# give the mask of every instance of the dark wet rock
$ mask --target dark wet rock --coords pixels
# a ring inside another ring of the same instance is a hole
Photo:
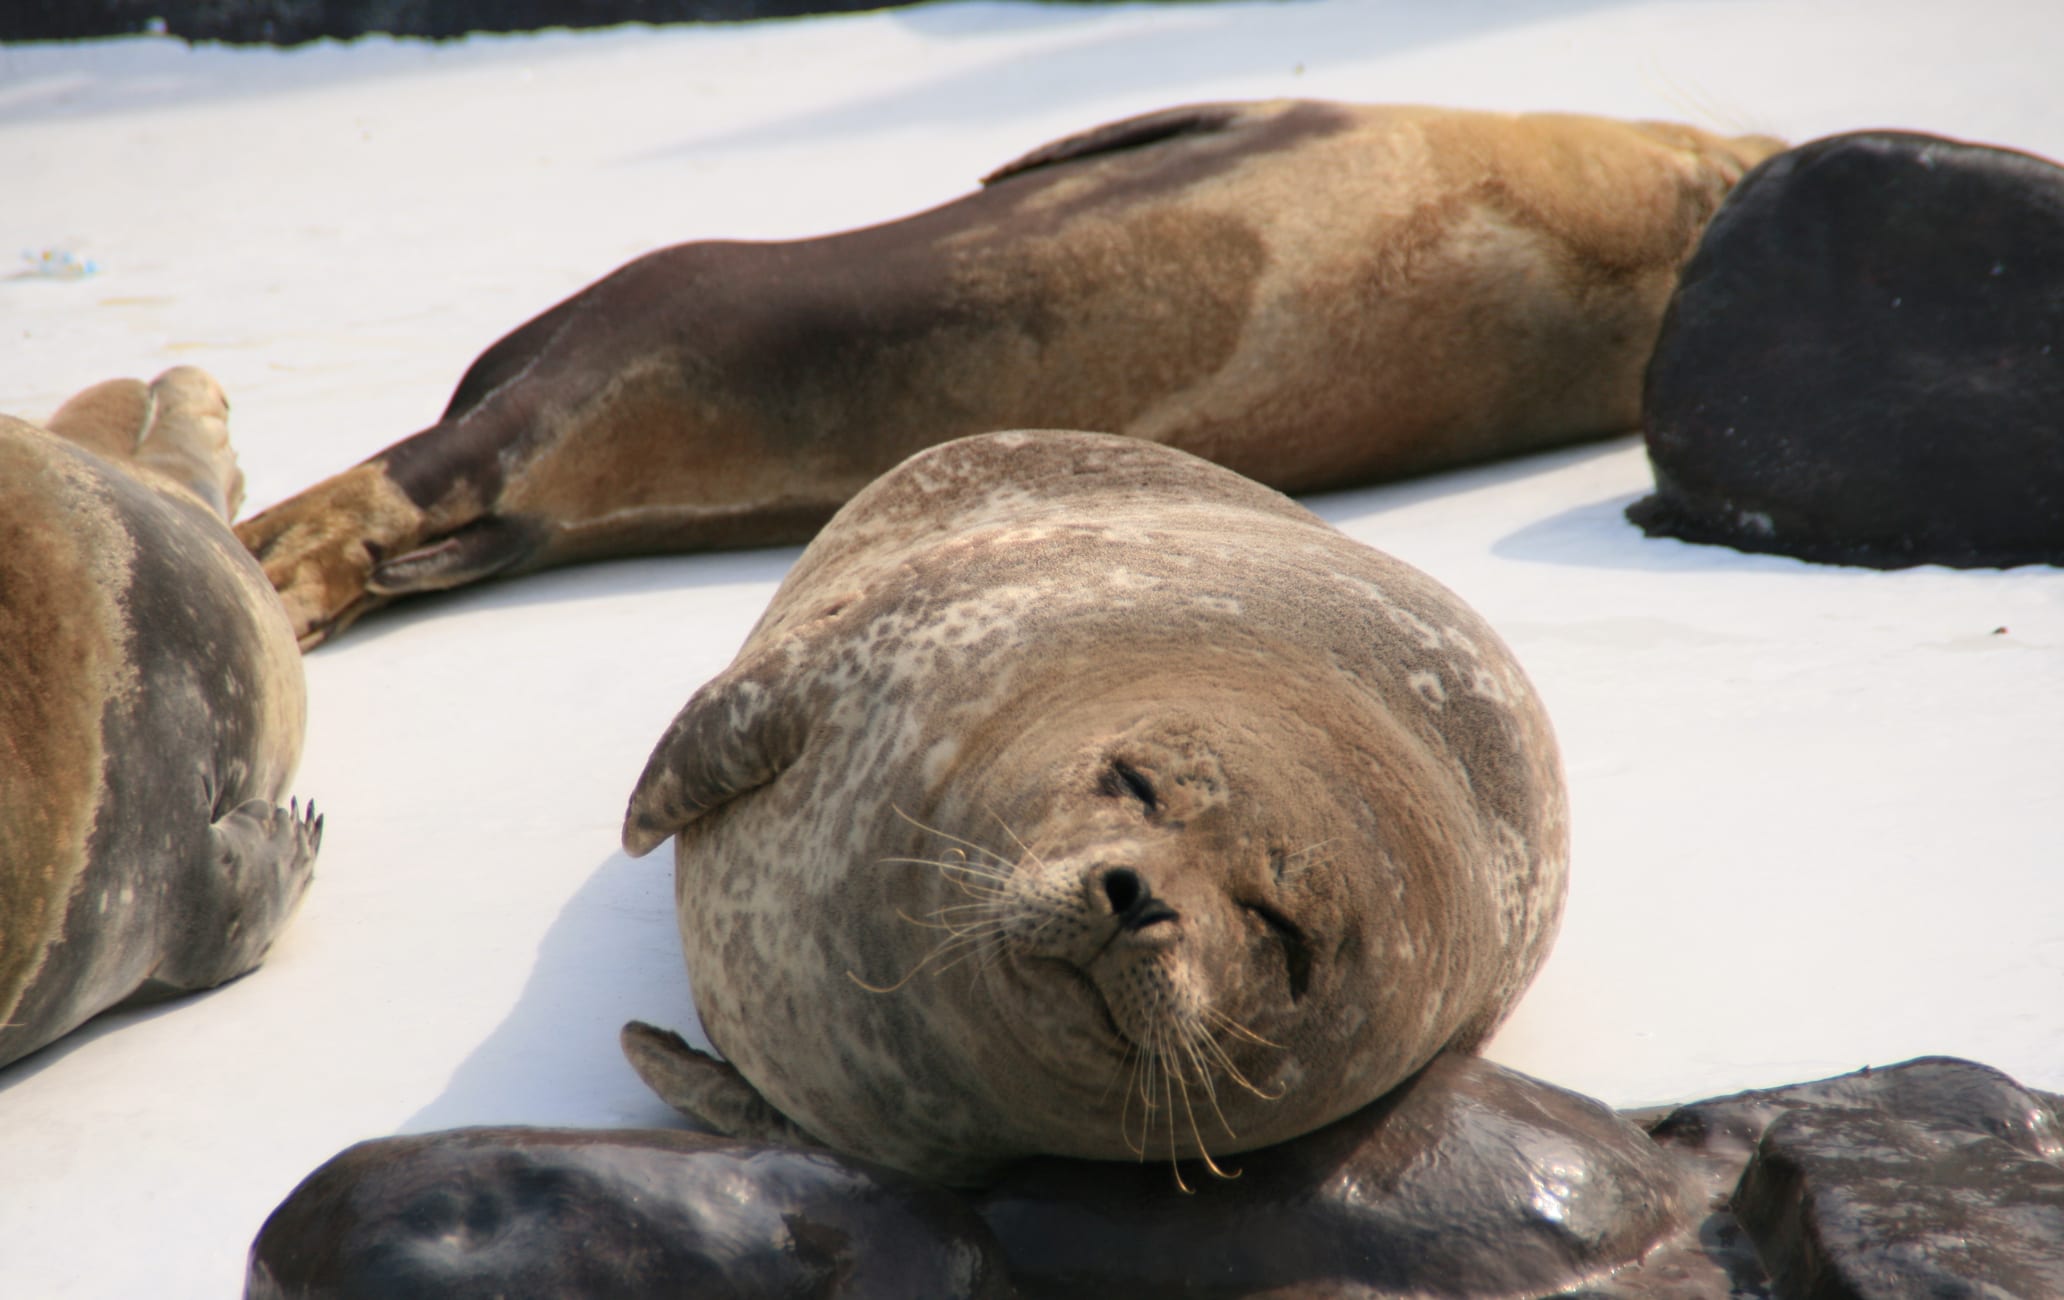
[[[1773,1124],[1788,1114],[1812,1110],[1862,1110],[1882,1113],[1898,1119],[1950,1125],[1998,1138],[2026,1154],[2052,1160],[2064,1155],[2064,1128],[2048,1096],[2026,1088],[2001,1071],[1956,1057],[1926,1057],[1887,1067],[1870,1068],[1824,1080],[1773,1089],[1749,1091],[1676,1107],[1650,1129],[1653,1136],[1665,1144],[1746,1160]]]
[[[2064,1296],[2064,1134],[2053,1097],[2024,1088],[1999,1070],[1954,1058],[1932,1057],[1788,1087],[1746,1092],[1678,1107],[1650,1127],[1657,1144],[1678,1156],[1701,1185],[1706,1211],[1692,1237],[1680,1237],[1589,1295],[1647,1299],[1745,1296],[1797,1300],[1831,1300],[1836,1297]],[[1658,1269],[1676,1266],[1683,1280],[1666,1285]]]
[[[304,1300],[467,1300],[506,1296],[675,1297],[721,1300],[790,1296],[874,1300],[959,1297],[1004,1300],[1011,1295],[993,1240],[967,1206],[944,1188],[827,1153],[758,1145],[687,1132],[483,1128],[378,1140],[352,1146],[310,1175],[268,1219],[252,1247],[246,1295]]]
[[[1898,1118],[1874,1110],[1817,1109],[1785,1116],[1767,1131],[1733,1198],[1733,1209],[1766,1265],[1778,1294],[1824,1300],[1965,1296],[2064,1297],[2064,1166],[2020,1151],[2007,1141],[1961,1125]]]
[[[1647,532],[1812,560],[1893,568],[1929,562],[1964,567],[2064,562],[2064,168],[2032,155],[1905,132],[1864,132],[1821,139],[1769,159],[1746,176],[1718,210],[1681,277],[1647,372],[1643,422],[1658,491],[1627,511]]]
[[[588,28],[627,23],[729,21],[896,7],[911,0],[10,0],[0,11],[0,41],[73,39],[157,32],[192,40],[289,45],[327,37],[346,39],[374,33],[439,38],[458,37],[473,32],[535,31],[550,28]]]
[[[1031,1161],[975,1200],[1005,1248],[1013,1274],[1026,1297],[1371,1297],[1395,1295],[1499,1296],[1552,1294],[1637,1258],[1683,1219],[1684,1175],[1638,1128],[1596,1102],[1475,1058],[1443,1057],[1381,1102],[1317,1133],[1223,1162],[1237,1177],[1224,1182],[1190,1161],[1180,1166],[1184,1195],[1169,1164],[1105,1165],[1055,1160]]]
[[[1631,1116],[1477,1059],[1448,1057],[1366,1111],[1293,1142],[1225,1159],[1226,1181],[1195,1164],[1030,1161],[984,1192],[963,1195],[837,1156],[678,1132],[482,1129],[361,1143],[320,1168],[270,1217],[252,1250],[251,1297],[717,1296],[1009,1296],[1006,1268],[1024,1299],[1365,1300],[1406,1296],[1584,1300],[1801,1300],[2064,1296],[2064,1133],[2058,1100],[1975,1063],[1939,1057]]]

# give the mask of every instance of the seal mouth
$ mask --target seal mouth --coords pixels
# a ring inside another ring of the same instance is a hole
[[[1053,967],[1062,978],[1080,990],[1094,1011],[1096,1021],[1115,1046],[1122,1052],[1134,1050],[1139,1046],[1120,1026],[1103,991],[1089,974],[1074,964],[1059,958],[1044,957],[1035,959],[1039,964]]]

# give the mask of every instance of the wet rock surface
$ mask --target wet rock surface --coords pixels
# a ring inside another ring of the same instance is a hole
[[[1389,1296],[1394,1294],[1474,1296],[1544,1295],[1634,1260],[1685,1218],[1685,1180],[1679,1167],[1638,1128],[1601,1104],[1476,1058],[1443,1057],[1377,1104],[1302,1139],[1223,1160],[1229,1179],[1219,1180],[1198,1162],[1106,1166],[1063,1160],[1031,1161],[976,1198],[1025,1297]],[[1177,1173],[1194,1193],[1175,1188]]]
[[[823,1153],[760,1145],[689,1132],[482,1128],[377,1140],[352,1146],[310,1175],[268,1219],[251,1249],[247,1297],[485,1300],[491,1297],[695,1297],[699,1300],[832,1296],[856,1300],[1003,1300],[1012,1293],[995,1246],[978,1218],[953,1193],[902,1174]]]
[[[716,1296],[1245,1297],[1304,1300],[1423,1296],[1686,1300],[2064,1296],[2064,1133],[2059,1102],[1985,1066],[1944,1057],[1626,1116],[1479,1059],[1445,1057],[1368,1110],[1293,1142],[1221,1160],[1222,1179],[1198,1163],[1029,1161],[983,1192],[963,1195],[838,1156],[674,1132],[469,1129],[359,1144],[313,1173],[268,1220],[252,1250],[250,1296]]]
[[[1577,1294],[1602,1298],[1769,1297],[1778,1300],[1916,1297],[2042,1297],[2064,1294],[2057,1261],[2064,1250],[2064,1127],[2060,1127],[2057,1097],[2027,1089],[1996,1069],[1952,1058],[1934,1057],[1783,1088],[1746,1092],[1678,1107],[1649,1124],[1650,1137],[1679,1160],[1701,1189],[1705,1209],[1690,1231],[1667,1241],[1639,1265]]]
[[[1825,138],[1773,157],[1748,174],[1719,208],[1682,274],[1647,370],[1642,420],[1658,491],[1627,511],[1649,533],[1819,561],[1892,568],[1929,563],[1971,568],[2064,562],[2064,305],[2064,168],[2033,155],[1908,132],[1866,132]]]

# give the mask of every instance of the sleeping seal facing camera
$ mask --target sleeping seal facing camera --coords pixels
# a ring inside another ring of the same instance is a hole
[[[678,916],[700,1021],[721,1062],[646,1024],[627,1027],[624,1044],[640,1074],[677,1108],[731,1135],[812,1142],[954,1184],[979,1184],[1020,1156],[1202,1158],[1278,1143],[1339,1119],[1389,1091],[1444,1049],[1473,1050],[1502,1022],[1546,955],[1563,904],[1568,848],[1560,757],[1542,706],[1512,655],[1477,615],[1429,577],[1340,533],[1282,495],[1181,451],[1096,433],[1013,432],[962,439],[916,456],[858,495],[804,552],[731,666],[690,699],[654,751],[626,811],[625,848],[638,855],[675,836]]]

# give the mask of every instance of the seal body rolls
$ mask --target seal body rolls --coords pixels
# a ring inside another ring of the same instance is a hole
[[[27,1054],[113,1005],[212,986],[255,967],[305,890],[321,830],[316,818],[277,805],[298,760],[304,725],[304,681],[291,630],[273,592],[226,524],[240,491],[219,388],[201,371],[179,367],[149,385],[128,379],[98,386],[72,400],[42,429],[0,416],[0,780],[0,1065]]]
[[[1445,1048],[1475,1048],[1507,1013],[1545,956],[1564,896],[1568,833],[1559,758],[1540,702],[1496,635],[1453,595],[1419,572],[1347,538],[1277,493],[1178,451],[1104,434],[1010,433],[964,439],[915,457],[859,495],[805,551],[731,667],[691,698],[657,747],[628,806],[624,843],[637,854],[676,834],[677,907],[698,1011],[721,1064],[644,1025],[625,1032],[632,1063],[674,1105],[738,1136],[797,1136],[949,1182],[978,1182],[1021,1155],[1186,1157],[1247,1149],[1305,1133],[1370,1103]]]
[[[1968,567],[2064,562],[2064,167],[2031,155],[1903,132],[1865,132],[1818,140],[1769,160],[1744,181],[1713,220],[1673,301],[1648,371],[1644,430],[1658,490],[1628,510],[1646,532],[1813,560],[1893,568],[1926,563]]]
[[[487,349],[461,381],[440,422],[243,525],[308,645],[389,599],[552,564],[644,551],[754,545],[804,538],[865,484],[919,449],[962,435],[1028,426],[1102,429],[1178,446],[1289,492],[1395,477],[1634,429],[1641,371],[1680,264],[1729,185],[1777,142],[1724,139],[1686,127],[1573,116],[1286,101],[1185,107],[1108,125],[1040,149],[994,173],[976,194],[890,224],[794,243],[692,243],[649,254],[546,312]]]

